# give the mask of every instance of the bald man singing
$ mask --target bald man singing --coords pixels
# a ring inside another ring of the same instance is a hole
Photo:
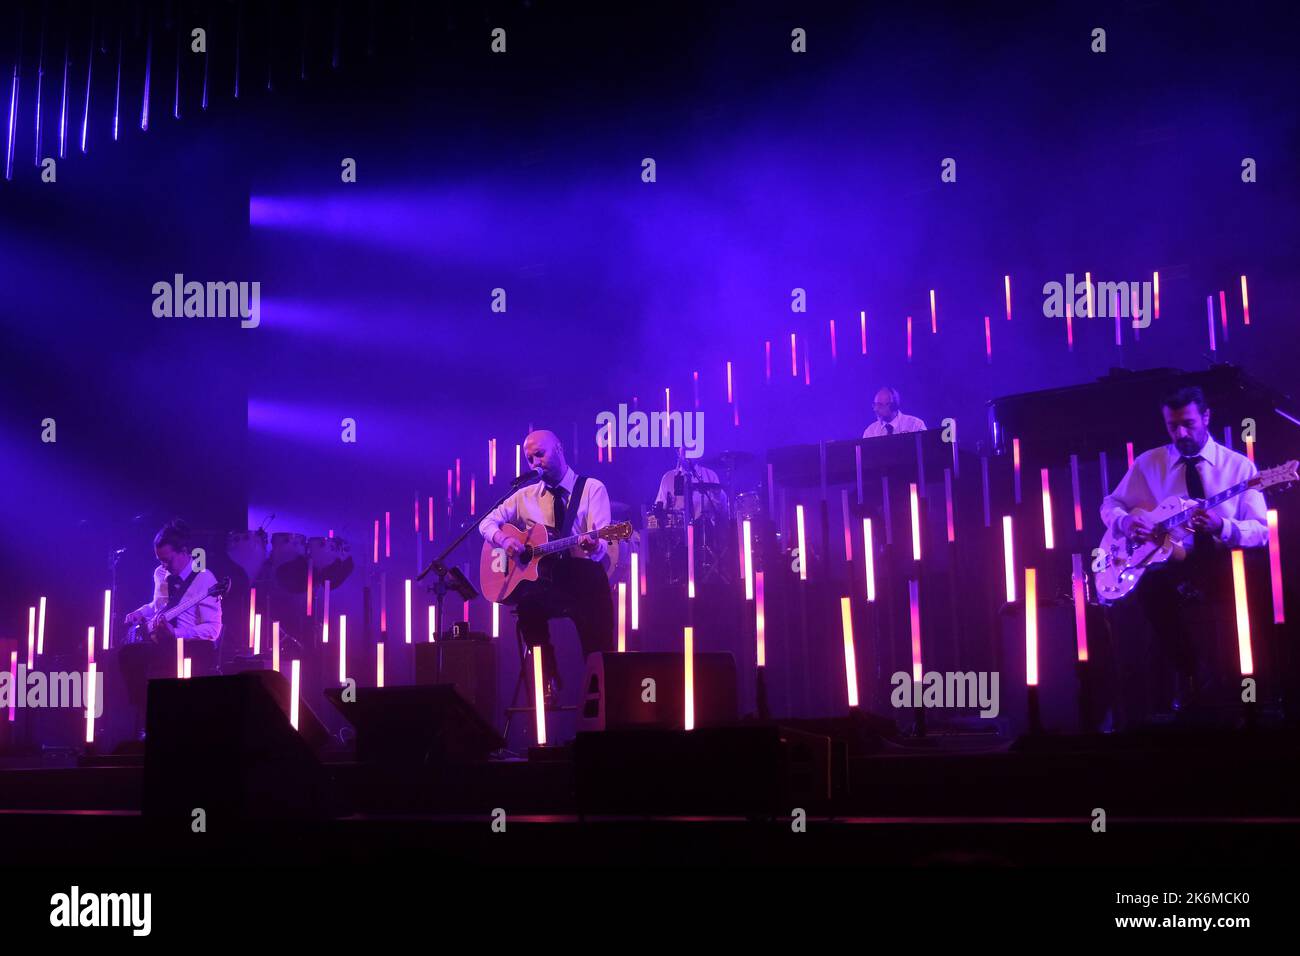
[[[530,647],[541,646],[548,698],[559,686],[548,622],[553,617],[568,617],[574,622],[585,655],[614,649],[614,609],[606,573],[600,562],[608,552],[608,544],[592,535],[571,552],[543,558],[537,582],[522,581],[506,603],[515,603],[520,631]],[[560,439],[551,431],[539,430],[528,434],[522,447],[529,467],[539,470],[541,480],[522,487],[482,519],[478,527],[485,540],[516,558],[523,548],[519,542],[500,532],[503,523],[522,529],[540,522],[552,529],[552,538],[596,530],[610,525],[611,513],[608,491],[598,478],[578,475],[567,463]]]

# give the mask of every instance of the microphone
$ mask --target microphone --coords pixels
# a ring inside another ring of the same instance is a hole
[[[514,488],[523,485],[538,479],[542,476],[541,469],[533,468],[523,472],[514,480],[513,484]]]

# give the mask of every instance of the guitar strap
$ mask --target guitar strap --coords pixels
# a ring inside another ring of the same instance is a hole
[[[170,598],[163,610],[170,610],[181,602],[199,573],[192,566],[190,574],[182,581],[183,586],[179,590],[174,596]]]
[[[570,495],[562,528],[558,529],[557,536],[563,538],[572,535],[578,509],[587,480],[586,476],[580,476],[576,479],[573,491]]]

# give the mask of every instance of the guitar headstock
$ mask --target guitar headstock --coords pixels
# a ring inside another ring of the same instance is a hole
[[[1300,481],[1300,462],[1292,460],[1281,465],[1261,471],[1258,475],[1258,487],[1262,489],[1279,485],[1289,486]]]
[[[614,541],[625,540],[631,537],[633,530],[630,522],[625,521],[612,524],[598,530],[598,537],[607,541]]]
[[[214,597],[222,597],[230,591],[231,583],[231,579],[228,577],[222,579],[209,588],[208,595]]]

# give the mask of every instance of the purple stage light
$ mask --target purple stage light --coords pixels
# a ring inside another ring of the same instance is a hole
[[[6,180],[12,180],[15,128],[16,130],[17,101],[19,88],[19,64],[15,62],[11,86],[11,99],[8,122],[8,137],[6,153],[6,169],[5,176]]]
[[[145,75],[143,89],[143,98],[141,116],[141,131],[147,131],[149,119],[149,103],[151,80],[152,50],[152,38],[153,32],[151,21],[147,37]]]
[[[83,111],[83,118],[80,142],[80,148],[83,155],[87,150],[89,107],[93,71],[94,35],[93,17],[91,23],[91,36],[88,50],[87,73],[87,78]]]
[[[35,122],[35,138],[34,161],[35,165],[39,166],[41,162],[41,107],[43,80],[43,62],[45,30],[43,21],[38,57],[36,99]]]
[[[67,118],[68,96],[68,82],[69,60],[68,48],[65,43],[65,58],[63,70],[63,78],[61,96],[59,139],[59,158],[64,158],[66,151]]]
[[[119,28],[119,37],[114,106],[113,121],[113,141],[117,141],[119,136],[120,116],[121,82],[122,52],[122,35],[121,28]]]

